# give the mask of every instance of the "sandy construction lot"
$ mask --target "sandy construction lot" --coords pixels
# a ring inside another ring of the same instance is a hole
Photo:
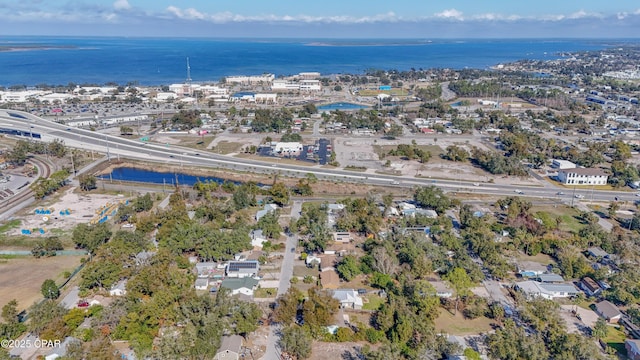
[[[62,196],[57,201],[36,206],[30,211],[28,215],[22,217],[22,226],[13,230],[8,234],[15,235],[20,234],[22,229],[35,230],[36,236],[39,228],[45,231],[43,235],[46,236],[54,229],[69,230],[79,223],[87,223],[99,218],[97,211],[103,209],[107,204],[116,206],[120,201],[126,201],[124,197],[120,196],[96,194],[84,194],[74,192],[77,188],[71,188],[66,190]],[[50,210],[50,214],[35,214],[36,209],[41,210],[43,209]],[[65,212],[65,215],[61,215],[60,211]],[[67,216],[66,210],[70,210]]]
[[[72,272],[80,263],[81,256],[75,256],[65,255],[36,259],[29,256],[10,259],[4,259],[0,260],[0,299],[0,306],[5,306],[12,298],[17,300],[19,309],[25,309],[32,305],[35,301],[39,301],[42,297],[40,290],[42,283],[47,279],[54,279],[59,286],[63,280],[63,272],[67,271]]]

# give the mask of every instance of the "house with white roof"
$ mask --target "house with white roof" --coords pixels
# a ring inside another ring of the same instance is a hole
[[[516,289],[517,289],[524,293],[527,298],[533,298],[540,297],[551,300],[558,298],[563,298],[576,296],[578,292],[574,285],[566,283],[562,284],[548,283],[543,283],[535,281],[522,281],[515,284]]]
[[[338,289],[333,291],[333,298],[339,301],[341,308],[346,308],[358,310],[362,309],[363,305],[363,300],[358,294],[356,290],[350,289]]]
[[[126,288],[127,280],[123,279],[114,284],[109,291],[109,295],[112,296],[122,296],[126,295]]]

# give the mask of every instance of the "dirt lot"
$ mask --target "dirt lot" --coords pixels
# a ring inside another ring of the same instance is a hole
[[[65,231],[72,229],[77,223],[87,223],[99,217],[96,211],[103,208],[108,204],[115,205],[121,201],[125,201],[123,197],[113,195],[87,194],[76,193],[74,188],[69,188],[57,199],[40,203],[28,212],[28,215],[22,216],[22,225],[8,233],[10,235],[19,235],[22,229],[43,229],[45,237],[52,232],[56,233],[56,229]],[[36,214],[35,209],[45,209],[52,210],[50,214]],[[68,209],[70,213],[69,215],[60,215],[60,211],[64,211]]]
[[[7,303],[12,299],[18,300],[18,309],[26,309],[36,301],[42,298],[40,288],[45,279],[54,279],[58,285],[61,283],[63,278],[62,273],[66,271],[73,271],[80,263],[81,256],[59,256],[37,259],[29,256],[0,260],[0,300],[0,307]]]
[[[336,342],[328,343],[315,341],[312,346],[312,355],[308,358],[311,360],[345,359],[358,359],[358,350],[366,343],[346,342],[340,343]]]

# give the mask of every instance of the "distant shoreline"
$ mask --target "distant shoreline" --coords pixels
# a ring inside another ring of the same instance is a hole
[[[77,46],[67,45],[0,45],[0,52],[11,52],[34,51],[49,50],[68,49],[75,49]]]

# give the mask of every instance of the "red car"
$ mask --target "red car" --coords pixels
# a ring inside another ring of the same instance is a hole
[[[85,307],[89,307],[89,302],[85,300],[82,300],[78,301],[78,302],[77,306],[82,308]]]

